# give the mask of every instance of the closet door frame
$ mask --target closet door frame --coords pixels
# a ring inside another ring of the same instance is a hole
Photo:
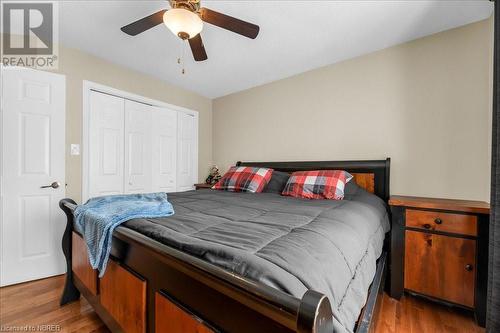
[[[141,103],[148,104],[155,107],[164,108],[192,115],[195,121],[195,126],[198,130],[196,131],[194,140],[195,144],[194,149],[194,166],[193,171],[194,177],[198,177],[198,163],[199,153],[198,149],[199,143],[198,135],[199,131],[199,115],[198,111],[193,110],[152,99],[97,83],[91,81],[83,80],[83,86],[82,131],[82,135],[80,151],[81,155],[82,188],[81,199],[84,202],[89,199],[89,153],[88,149],[89,145],[90,129],[89,127],[90,123],[89,119],[90,115],[90,101],[91,91],[94,91],[119,97]]]

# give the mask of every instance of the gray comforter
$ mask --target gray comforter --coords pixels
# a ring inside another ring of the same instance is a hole
[[[353,184],[348,184],[344,201],[296,199],[269,193],[253,194],[206,190],[169,194],[168,199],[174,205],[175,215],[166,218],[136,219],[126,222],[125,226],[163,243],[198,257],[233,272],[271,286],[300,298],[308,288],[327,294],[332,305],[336,332],[352,332],[360,312],[366,301],[368,290],[376,271],[376,260],[381,254],[385,233],[390,229],[385,205],[382,200]]]

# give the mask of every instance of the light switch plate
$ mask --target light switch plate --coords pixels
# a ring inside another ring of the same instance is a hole
[[[71,144],[70,153],[72,155],[80,155],[80,145],[78,144]]]

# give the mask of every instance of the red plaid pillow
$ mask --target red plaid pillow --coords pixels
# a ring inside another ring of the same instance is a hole
[[[219,181],[211,188],[217,190],[223,190],[237,192],[248,192],[257,193],[261,192],[270,180],[273,170],[274,169],[251,167],[238,167],[234,166],[229,169]]]
[[[342,200],[344,197],[344,185],[354,177],[347,172],[340,170],[317,170],[315,171],[302,171],[292,173],[282,193],[282,195],[301,198],[316,199],[329,199]]]

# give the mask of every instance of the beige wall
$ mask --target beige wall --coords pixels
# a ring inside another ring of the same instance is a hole
[[[213,129],[214,162],[224,169],[238,160],[268,161],[374,159],[392,158],[391,179],[391,193],[396,194],[489,200],[491,118],[492,24],[491,19],[414,41],[214,100],[213,109]]]
[[[81,143],[82,129],[82,80],[88,80],[118,89],[194,110],[199,112],[199,178],[204,179],[212,162],[212,101],[195,93],[168,84],[164,82],[120,66],[111,63],[78,50],[61,47],[60,52],[59,73],[66,75],[66,164],[67,196],[80,202],[81,196],[81,156],[71,156],[68,151],[71,143]]]

